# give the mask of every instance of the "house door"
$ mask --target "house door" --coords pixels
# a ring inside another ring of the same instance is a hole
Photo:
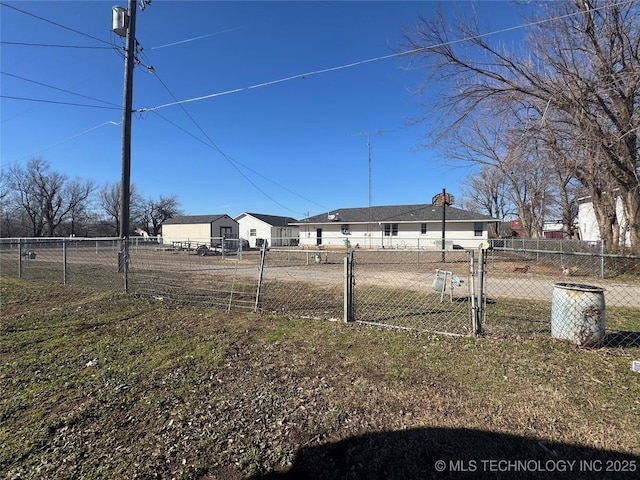
[[[317,228],[316,231],[316,245],[320,246],[321,244],[322,246],[322,230],[321,228]]]

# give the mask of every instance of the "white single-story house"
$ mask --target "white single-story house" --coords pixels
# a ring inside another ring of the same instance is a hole
[[[186,246],[186,244],[196,245],[202,245],[217,246],[221,244],[220,239],[224,238],[229,239],[239,239],[239,227],[238,222],[228,215],[224,214],[216,215],[177,216],[169,219],[162,223],[162,237],[164,245],[175,245]]]
[[[484,241],[488,239],[488,225],[500,221],[489,216],[472,212],[449,206],[443,207],[432,204],[384,206],[357,208],[343,208],[313,216],[294,223],[300,230],[300,246],[348,246],[358,248],[411,248],[442,249],[443,208],[445,208],[445,249],[462,248],[477,248]]]
[[[578,199],[578,225],[580,240],[592,242],[596,242],[601,240],[600,230],[590,197],[583,197]],[[618,223],[620,226],[620,239],[622,244],[630,246],[630,236],[627,227],[628,223],[626,214],[621,199],[616,196],[616,215]]]
[[[250,248],[261,247],[266,240],[268,246],[283,246],[298,245],[298,235],[299,227],[290,224],[297,221],[295,218],[244,212],[234,217],[239,225],[239,231],[241,237],[248,240]]]

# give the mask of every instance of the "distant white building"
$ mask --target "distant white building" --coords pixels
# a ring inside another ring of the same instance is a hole
[[[162,236],[164,245],[179,244],[183,246],[187,244],[197,245],[201,244],[212,245],[216,245],[220,244],[220,239],[238,239],[238,223],[228,215],[224,214],[217,214],[215,215],[179,216],[168,219],[162,225]]]
[[[250,248],[261,247],[266,240],[268,246],[283,246],[298,245],[298,227],[290,224],[296,222],[295,218],[254,213],[243,212],[234,218],[238,223],[240,236],[244,239],[248,240]]]
[[[578,199],[579,208],[578,213],[578,224],[580,239],[584,241],[601,241],[600,231],[596,216],[593,208],[593,204],[589,196]],[[621,199],[616,196],[616,215],[618,223],[620,227],[621,243],[628,246],[630,245],[630,238],[627,219]]]

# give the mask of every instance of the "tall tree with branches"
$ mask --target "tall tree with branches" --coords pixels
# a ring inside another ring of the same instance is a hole
[[[509,188],[509,183],[500,170],[490,165],[483,165],[464,179],[462,190],[462,197],[461,206],[468,210],[490,215],[491,217],[503,220],[513,216],[516,212],[508,194]],[[504,234],[495,223],[491,223],[488,228],[490,237],[497,237]]]
[[[579,162],[574,171],[576,177],[589,191],[600,227],[601,236],[611,249],[619,247],[615,234],[616,223],[611,220],[611,203],[617,196],[624,206],[630,243],[635,252],[640,250],[640,191],[638,131],[640,124],[640,6],[634,1],[611,2],[604,0],[576,0],[561,2],[538,2],[543,14],[528,18],[527,35],[520,49],[511,51],[503,46],[491,43],[491,37],[482,33],[473,17],[448,22],[441,13],[432,19],[420,18],[415,27],[407,33],[406,39],[415,61],[426,68],[428,73],[425,87],[435,82],[447,81],[451,86],[434,105],[449,121],[445,123],[450,129],[458,126],[498,99],[526,111],[533,104],[540,105],[544,121],[552,128],[563,130],[572,129],[575,133],[570,150]]]
[[[152,236],[157,236],[164,221],[177,215],[182,214],[177,197],[174,195],[166,196],[160,195],[159,199],[154,199],[150,198],[145,201],[142,216],[142,229],[148,234]]]
[[[41,158],[34,158],[29,161],[25,167],[18,165],[13,166],[8,173],[8,183],[13,193],[13,200],[20,210],[24,211],[29,219],[31,235],[35,237],[46,236],[54,236],[57,232],[59,226],[75,211],[82,208],[89,198],[94,189],[92,181],[84,181],[77,179],[70,181],[67,176],[51,170],[49,163]]]
[[[120,202],[120,183],[107,183],[100,189],[99,196],[99,203],[102,210],[106,216],[111,229],[111,234],[119,237],[120,215],[121,211]],[[135,184],[131,184],[130,189],[130,221],[131,229],[135,229],[142,222],[144,205],[144,201],[137,191]]]
[[[544,216],[550,199],[550,181],[546,159],[540,157],[539,151],[531,141],[526,120],[521,120],[510,105],[498,100],[492,104],[492,108],[501,110],[501,115],[494,115],[493,111],[485,110],[484,114],[469,117],[462,122],[449,134],[448,145],[445,150],[450,158],[473,165],[475,173],[483,175],[476,182],[488,188],[487,181],[498,182],[504,189],[505,195],[521,222],[523,232],[526,237],[539,237],[543,235]],[[537,164],[535,169],[528,168],[531,163]],[[491,215],[497,212],[486,210]]]

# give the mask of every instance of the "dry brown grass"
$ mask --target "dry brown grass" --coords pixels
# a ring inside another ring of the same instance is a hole
[[[511,341],[414,335],[332,322],[240,314],[227,315],[205,307],[169,307],[163,302],[120,295],[88,293],[78,289],[1,279],[2,320],[0,387],[0,477],[9,478],[419,478],[434,476],[435,460],[530,459],[618,460],[638,463],[640,455],[637,421],[640,414],[640,383],[629,367],[629,351],[579,349],[547,338]],[[474,473],[473,477],[512,478],[514,474]],[[575,478],[593,478],[587,471]],[[97,358],[97,367],[86,365]]]

